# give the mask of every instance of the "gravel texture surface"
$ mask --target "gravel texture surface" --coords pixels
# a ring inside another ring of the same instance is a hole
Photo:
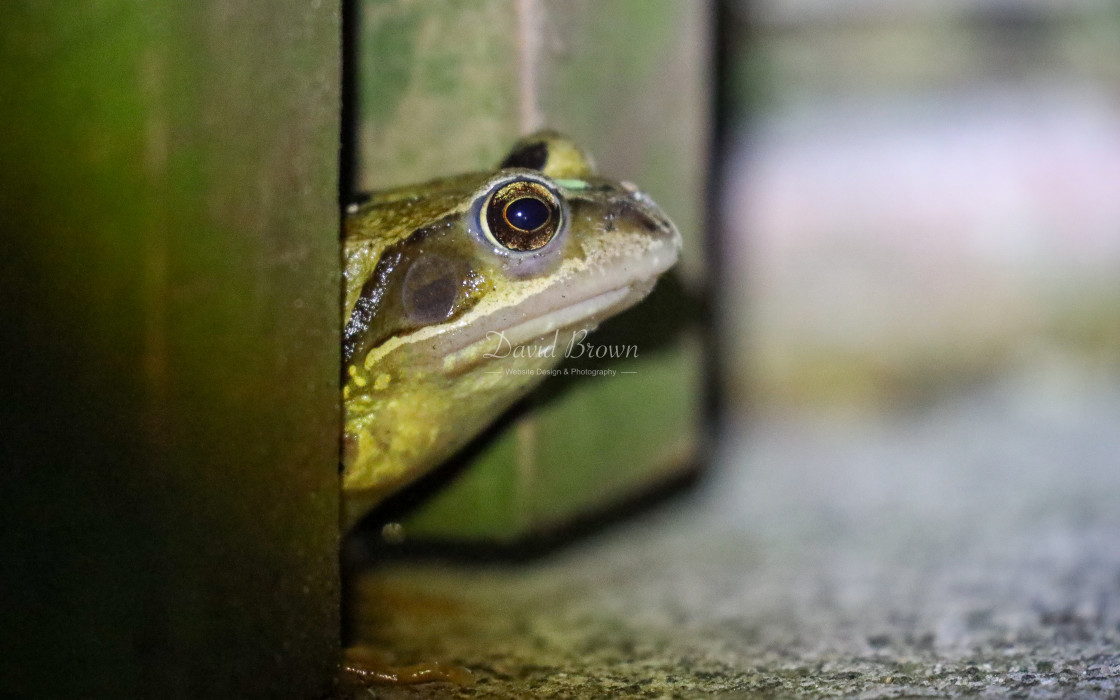
[[[360,637],[404,662],[438,659],[472,668],[478,680],[465,688],[442,683],[358,691],[357,697],[637,698],[841,696],[870,698],[976,696],[1025,698],[1120,697],[1120,386],[1038,371],[874,420],[799,415],[730,421],[713,472],[700,486],[669,503],[537,559],[505,563],[378,562],[357,581]]]

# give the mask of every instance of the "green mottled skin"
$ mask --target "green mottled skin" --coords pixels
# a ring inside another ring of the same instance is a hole
[[[458,176],[378,193],[347,215],[343,244],[345,291],[343,322],[347,329],[343,368],[345,421],[343,491],[347,525],[355,521],[389,494],[444,461],[540,380],[537,373],[510,374],[506,371],[550,368],[561,360],[569,333],[588,328],[642,299],[661,272],[675,262],[680,243],[677,231],[656,205],[631,185],[595,177],[590,159],[574,144],[555,133],[543,132],[520,140],[509,157],[517,166]],[[563,201],[567,231],[536,252],[512,256],[502,246],[480,234],[479,211],[487,193],[512,178],[529,178],[545,182]],[[483,357],[499,349],[494,331],[508,332],[527,348],[560,339],[553,357]],[[437,299],[455,299],[446,306],[430,302],[433,288]],[[372,309],[365,317],[358,308],[360,299]]]

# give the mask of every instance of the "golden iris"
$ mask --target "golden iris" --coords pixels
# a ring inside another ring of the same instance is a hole
[[[539,249],[548,244],[561,228],[561,216],[560,207],[554,194],[542,184],[526,179],[507,184],[494,193],[487,204],[486,222],[494,239],[506,248],[516,251],[530,251]]]

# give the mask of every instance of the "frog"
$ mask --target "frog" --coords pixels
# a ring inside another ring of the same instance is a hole
[[[598,177],[592,157],[572,139],[548,129],[520,138],[494,170],[438,179],[423,184],[378,191],[346,213],[342,243],[344,289],[342,346],[344,426],[342,465],[343,519],[347,529],[388,496],[440,465],[542,380],[562,359],[574,333],[588,333],[602,321],[640,302],[678,259],[682,241],[676,226],[655,202],[634,184]]]
[[[531,390],[562,361],[573,338],[583,338],[600,323],[642,301],[680,256],[681,238],[678,229],[652,198],[633,184],[598,176],[592,157],[571,138],[546,129],[520,138],[494,169],[378,191],[347,209],[343,227],[342,382],[344,417],[341,466],[343,530],[347,530],[388,497],[446,461]],[[456,674],[422,666],[402,673],[373,671],[349,648],[347,669],[362,678],[396,682],[450,679]]]

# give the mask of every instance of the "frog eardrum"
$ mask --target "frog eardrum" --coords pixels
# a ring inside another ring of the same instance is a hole
[[[544,247],[554,240],[567,224],[566,202],[542,179],[518,174],[514,179],[498,183],[484,199],[479,224],[488,239],[502,248],[520,252],[534,251]]]

